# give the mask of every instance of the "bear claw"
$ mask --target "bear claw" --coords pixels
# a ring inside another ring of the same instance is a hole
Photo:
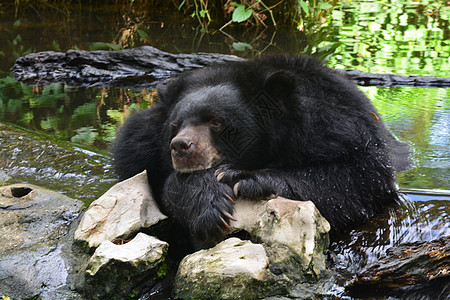
[[[229,219],[233,221],[237,221],[237,219],[236,219],[229,213],[225,211],[222,212],[224,216],[225,216]]]
[[[229,226],[225,220],[221,217],[220,219],[223,225],[227,230],[231,230],[230,226]]]
[[[214,173],[214,176],[217,176],[224,171],[222,168],[217,169]]]
[[[225,172],[222,170],[220,169],[215,172],[215,176],[217,177],[217,181],[219,181],[220,182],[223,178],[225,176]],[[220,171],[219,173],[217,172]]]
[[[234,205],[235,203],[235,202],[231,196],[227,193],[224,193],[225,198]]]
[[[234,185],[233,190],[233,191],[236,197],[238,197],[239,190],[240,186],[240,182],[238,182]]]

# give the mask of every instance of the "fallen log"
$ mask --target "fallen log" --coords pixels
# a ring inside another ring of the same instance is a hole
[[[51,51],[32,53],[18,59],[13,67],[12,72],[17,80],[28,85],[46,85],[56,83],[63,83],[73,86],[96,87],[113,87],[139,89],[155,88],[156,84],[187,70],[203,67],[219,63],[242,60],[244,59],[234,56],[214,53],[174,54],[165,52],[150,46],[142,47],[117,51],[93,51],[71,50],[64,53]],[[443,78],[420,76],[404,76],[392,74],[376,74],[344,69],[339,71],[360,85],[367,86],[409,86],[432,87],[450,87],[450,78]]]
[[[346,285],[346,289],[353,295],[358,296],[364,295],[389,294],[398,294],[400,289],[406,290],[405,287],[421,284],[426,284],[433,281],[440,285],[445,282],[444,287],[447,293],[450,293],[450,236],[447,236],[428,242],[405,243],[390,249],[386,252],[386,256],[368,265],[357,273],[356,277]]]
[[[99,87],[109,86],[122,88],[143,89],[154,88],[156,84],[187,70],[204,67],[212,64],[239,60],[243,60],[235,56],[211,53],[179,54],[171,54],[149,46],[117,51],[92,51],[70,50],[65,53],[50,51],[29,54],[18,59],[12,69],[13,76],[19,81],[29,85],[46,85],[54,83],[64,83],[72,86]]]

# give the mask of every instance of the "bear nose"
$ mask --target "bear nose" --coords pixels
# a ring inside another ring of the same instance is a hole
[[[193,151],[193,144],[192,142],[189,138],[185,137],[176,137],[174,138],[173,138],[170,144],[170,148],[172,152],[172,155],[180,157],[185,155]]]

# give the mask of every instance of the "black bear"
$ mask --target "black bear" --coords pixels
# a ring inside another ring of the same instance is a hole
[[[233,204],[236,197],[251,199],[266,199],[277,196],[298,200],[312,200],[335,232],[340,232],[368,220],[385,205],[399,199],[394,180],[394,170],[406,167],[407,145],[399,142],[388,132],[375,109],[365,95],[352,83],[313,58],[293,55],[275,55],[244,61],[223,64],[183,73],[178,77],[158,86],[158,102],[154,107],[132,115],[121,129],[113,147],[116,169],[122,180],[132,176],[146,169],[150,186],[163,212],[187,229],[193,237],[204,240],[224,235],[233,216]]]

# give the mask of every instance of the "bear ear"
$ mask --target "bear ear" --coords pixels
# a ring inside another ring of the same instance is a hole
[[[156,86],[159,101],[168,105],[171,105],[178,101],[178,98],[184,86],[183,82],[177,78],[175,78],[164,82],[160,83]]]
[[[286,99],[292,92],[294,90],[295,84],[294,74],[286,71],[276,71],[278,72],[271,73],[266,79],[264,84],[264,88],[265,92],[274,97],[278,99]]]
[[[166,81],[167,82],[159,83],[156,87],[156,88],[158,96],[159,101],[163,102],[168,101],[166,100],[170,97],[169,95],[168,82]]]

